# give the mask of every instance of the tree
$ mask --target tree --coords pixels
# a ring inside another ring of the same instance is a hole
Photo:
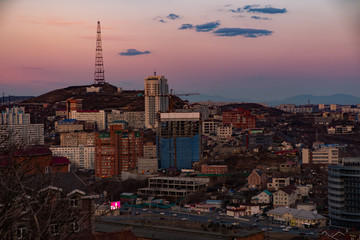
[[[0,235],[0,239],[74,239],[91,233],[93,225],[93,214],[94,212],[93,201],[96,195],[92,195],[87,192],[85,184],[81,185],[74,174],[70,173],[58,174],[60,173],[47,173],[42,161],[46,158],[42,155],[39,157],[34,155],[28,154],[31,148],[22,147],[13,144],[9,135],[0,137]]]

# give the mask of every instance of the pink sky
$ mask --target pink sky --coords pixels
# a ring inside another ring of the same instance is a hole
[[[0,48],[2,63],[0,67],[0,84],[2,92],[13,95],[38,95],[54,89],[75,85],[92,84],[95,57],[96,22],[101,20],[105,74],[105,80],[113,85],[127,89],[143,89],[143,79],[155,70],[168,78],[170,88],[192,92],[229,97],[249,98],[257,100],[278,99],[299,94],[325,95],[339,93],[344,93],[359,96],[360,82],[360,40],[357,23],[356,0],[332,0],[294,1],[281,0],[263,1],[233,1],[205,0],[193,1],[157,0],[153,1],[109,0],[105,1],[85,0],[75,1],[15,0],[0,2]],[[214,31],[224,28],[239,28],[271,31],[271,34],[256,37],[232,36],[216,36]],[[219,21],[220,25],[207,32],[198,32],[194,29],[177,30],[183,24],[199,25]],[[286,9],[285,13],[271,14],[257,11],[249,12],[243,8],[249,4],[258,4],[252,9]],[[133,56],[120,56],[128,49],[135,49],[141,52],[149,51],[152,53]],[[171,13],[178,15],[176,19],[166,18]],[[239,8],[241,12],[230,12]],[[253,15],[262,19],[251,18]]]

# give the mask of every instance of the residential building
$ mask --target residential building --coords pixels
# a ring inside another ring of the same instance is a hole
[[[267,214],[273,222],[274,221],[281,222],[281,223],[295,227],[307,228],[308,227],[326,227],[326,217],[325,217],[314,212],[304,210],[300,210],[291,208],[283,207],[279,207],[269,211]]]
[[[136,131],[132,132],[128,130],[122,130],[121,126],[111,126],[110,132],[106,133],[97,133],[95,139],[95,177],[115,177],[121,175],[122,171],[126,171],[135,169],[137,165],[138,159],[143,156],[143,137],[141,132]]]
[[[60,136],[60,146],[63,147],[71,147],[86,146],[90,146],[90,147],[95,145],[95,133],[93,132],[77,132],[73,133],[61,133]]]
[[[336,165],[330,165],[328,168],[328,208],[330,220],[330,224],[332,227],[354,229],[360,230],[360,158],[344,158],[343,163]]]
[[[59,173],[63,173],[70,172],[70,162],[67,158],[63,157],[54,157],[50,149],[46,147],[25,147],[27,148],[22,148],[16,151],[12,156],[8,155],[1,156],[0,161],[0,167],[1,171],[5,171],[9,164],[13,162],[17,163],[20,167],[22,172],[28,175],[36,174]]]
[[[144,151],[144,158],[157,158],[157,149],[156,145],[151,142],[146,142],[143,147]]]
[[[210,180],[209,178],[199,178],[177,177],[153,177],[148,179],[148,188],[138,188],[138,195],[149,195],[164,196],[181,197],[185,196],[190,192],[194,192],[199,189],[206,187]]]
[[[0,139],[6,139],[6,143],[0,141],[0,144],[4,146],[4,144],[12,144],[25,146],[36,145],[44,145],[44,124],[25,124],[21,125],[0,125]]]
[[[82,103],[83,99],[77,99],[71,98],[66,100],[66,116],[69,120],[70,117],[71,119],[70,114],[73,111],[82,111]]]
[[[158,123],[157,120],[157,112],[166,112],[169,108],[169,93],[167,79],[163,76],[157,76],[155,72],[153,76],[148,76],[145,80],[145,128],[156,128]]]
[[[327,132],[328,130],[328,134],[349,134],[353,132],[353,130],[354,126],[349,125],[345,126],[340,125],[336,126],[328,127]]]
[[[159,168],[158,165],[158,160],[157,158],[141,157],[139,158],[138,159],[138,172],[141,173],[152,173],[157,172]]]
[[[247,149],[263,148],[265,149],[272,148],[273,140],[273,135],[268,133],[269,134],[265,133],[264,132],[262,129],[253,129],[248,131],[242,135],[242,140],[243,146]]]
[[[30,124],[30,115],[29,113],[25,113],[25,107],[22,107],[14,106],[11,108],[7,108],[1,112],[0,119],[0,125],[26,125]]]
[[[223,111],[222,114],[222,120],[224,125],[229,125],[236,129],[242,129],[255,128],[256,126],[256,118],[255,116],[251,114],[249,110],[245,110],[241,108],[238,108],[232,111]]]
[[[196,112],[192,113],[161,113],[157,133],[158,156],[160,163],[160,168],[167,168],[188,169],[192,168],[193,163],[198,162],[201,158],[201,128],[200,113]]]
[[[202,134],[205,135],[214,135],[216,134],[216,130],[219,125],[222,122],[218,120],[205,120],[202,124]]]
[[[136,130],[142,129],[145,128],[145,112],[143,111],[132,111],[126,112],[118,110],[112,110],[107,116],[107,120],[108,124],[110,124],[115,121],[126,121],[128,124],[128,126]]]
[[[228,166],[226,165],[212,165],[202,164],[201,167],[201,173],[206,174],[224,174],[228,173]]]
[[[279,165],[279,171],[283,173],[296,173],[300,172],[300,164],[296,162],[293,162],[290,161],[283,163]]]
[[[96,127],[96,128],[98,131],[102,131],[106,129],[106,115],[104,110],[91,110],[85,111],[81,110],[83,111],[71,111],[69,114],[69,118],[92,123],[95,123]]]
[[[230,139],[232,135],[233,131],[232,132],[232,127],[230,126],[223,125],[219,125],[216,129],[216,133],[217,137],[219,137],[221,139]]]
[[[83,131],[84,129],[84,123],[75,119],[64,119],[55,122],[55,132],[59,133],[70,132]]]
[[[267,189],[275,191],[279,190],[279,189],[284,187],[290,185],[290,177],[281,176],[271,177],[271,182],[267,183]]]
[[[289,207],[294,206],[298,197],[298,191],[296,187],[294,186],[289,185],[289,186],[284,187],[273,193],[273,203],[274,207]]]
[[[307,149],[308,148],[303,148],[302,153],[302,164],[335,164],[339,163],[339,151],[337,148],[333,147],[321,147],[321,148],[313,150]]]
[[[261,193],[257,194],[251,198],[251,202],[255,203],[268,204],[272,203],[272,193],[270,191],[266,190],[262,191]]]
[[[263,171],[258,169],[254,169],[250,175],[248,177],[248,188],[251,189],[262,189],[266,187],[266,175]]]
[[[76,146],[70,147],[55,146],[49,147],[52,152],[54,156],[62,156],[68,158],[72,164],[73,168],[88,169],[95,169],[94,163],[95,161],[95,147],[93,146],[87,146],[80,145]]]

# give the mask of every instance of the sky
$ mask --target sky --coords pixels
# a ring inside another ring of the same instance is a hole
[[[209,95],[219,95],[231,98],[246,98],[258,101],[275,100],[302,94],[327,95],[339,93],[360,96],[360,0],[199,0],[60,0],[0,0],[0,91],[8,95],[39,95],[56,89],[77,85],[88,85],[94,82],[96,36],[97,21],[101,22],[103,53],[106,82],[124,89],[143,89],[144,79],[155,72],[168,78],[169,88],[182,92],[194,92]]]

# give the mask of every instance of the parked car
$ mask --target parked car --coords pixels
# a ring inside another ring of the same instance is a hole
[[[287,232],[289,232],[289,229],[287,228],[283,228],[282,231]]]
[[[187,221],[187,218],[181,218],[182,221]]]

